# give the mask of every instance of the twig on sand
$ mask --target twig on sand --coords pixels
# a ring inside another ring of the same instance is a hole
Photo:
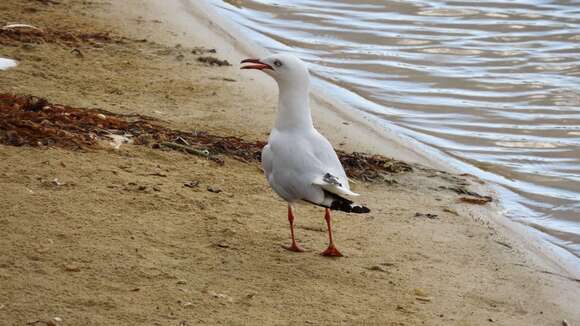
[[[32,25],[26,24],[16,23],[18,24],[9,24],[4,26],[0,28],[0,30],[5,30],[5,31],[9,30],[24,29],[32,29],[41,32],[43,32],[43,30],[37,27]]]
[[[492,201],[493,200],[492,197],[488,196],[482,196],[478,197],[460,197],[459,200],[466,203],[479,205],[483,205]]]
[[[171,149],[185,152],[189,154],[195,155],[203,157],[207,157],[206,158],[210,156],[210,152],[206,149],[202,150],[194,148],[190,146],[175,143],[169,142],[164,142],[160,144],[162,147],[166,147]]]
[[[40,324],[48,326],[56,326],[56,322],[55,322],[52,320],[45,321],[43,320],[35,320],[37,321],[28,322],[27,325],[36,325]]]

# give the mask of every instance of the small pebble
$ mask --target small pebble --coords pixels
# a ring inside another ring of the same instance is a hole
[[[222,299],[224,299],[229,302],[233,302],[233,298],[225,294],[213,292],[208,293],[215,298]]]
[[[222,190],[218,188],[212,186],[208,186],[207,189],[207,191],[214,193],[218,193],[222,192]]]
[[[70,264],[71,265],[66,265],[65,267],[65,271],[70,272],[79,272],[81,271],[80,267],[76,265]]]
[[[198,181],[192,180],[194,181],[189,181],[184,183],[184,186],[190,188],[194,188],[198,186],[199,185],[199,181]]]

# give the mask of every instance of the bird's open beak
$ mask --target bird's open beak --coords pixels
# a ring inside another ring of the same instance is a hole
[[[242,64],[252,63],[250,65],[246,65],[241,67],[240,69],[256,69],[261,70],[268,69],[273,70],[273,69],[270,65],[263,63],[258,59],[245,59],[241,61],[241,65]]]

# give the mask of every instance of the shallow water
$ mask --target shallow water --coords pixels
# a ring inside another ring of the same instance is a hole
[[[480,169],[479,175],[503,186],[508,216],[545,232],[547,239],[580,257],[580,4],[576,1],[506,1],[404,1],[354,0],[324,1],[320,0],[230,1],[210,0],[219,12],[236,22],[259,44],[276,52],[293,52],[310,63],[313,74],[340,99],[351,106],[397,126],[407,135],[443,153]]]
[[[6,70],[14,67],[17,65],[17,61],[10,59],[0,57],[0,70]]]

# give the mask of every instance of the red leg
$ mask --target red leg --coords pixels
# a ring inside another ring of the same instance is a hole
[[[288,218],[290,225],[291,236],[292,240],[292,244],[289,246],[284,246],[284,248],[290,251],[299,252],[304,252],[304,249],[300,247],[297,243],[295,239],[294,228],[294,218],[292,210],[292,206],[288,205]]]
[[[335,257],[341,257],[343,256],[334,245],[332,232],[331,213],[329,208],[326,208],[325,217],[326,222],[328,230],[329,240],[329,245],[327,249],[323,252],[320,254],[324,256]]]

